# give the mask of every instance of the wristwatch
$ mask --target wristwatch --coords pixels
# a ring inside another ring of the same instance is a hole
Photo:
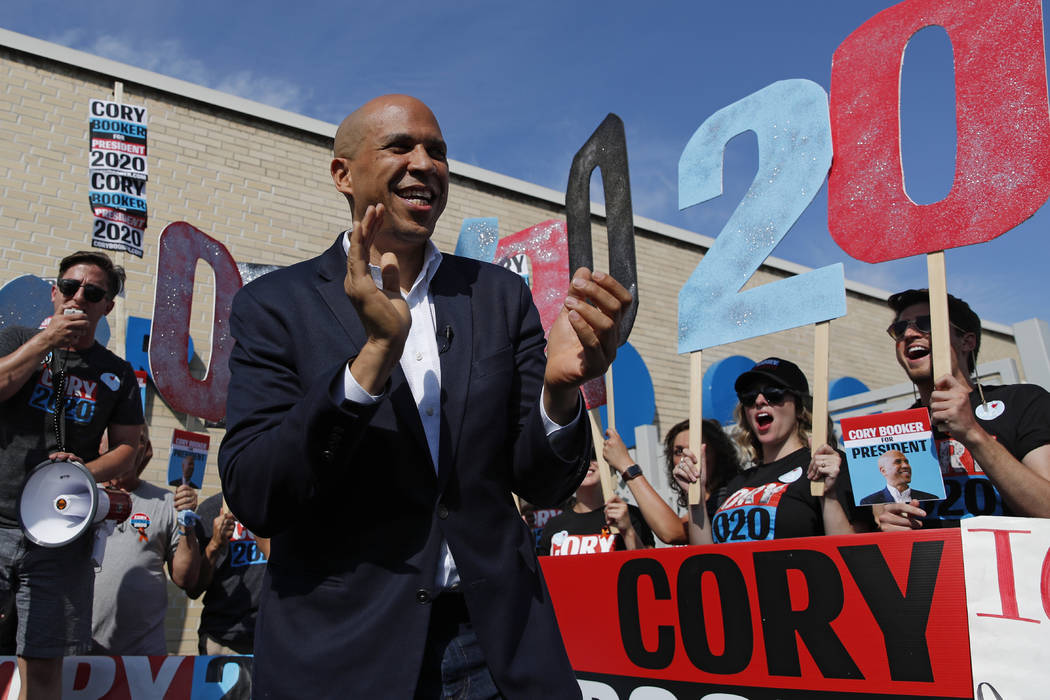
[[[625,487],[629,481],[637,477],[642,475],[642,470],[636,463],[626,469],[621,475],[621,479]]]

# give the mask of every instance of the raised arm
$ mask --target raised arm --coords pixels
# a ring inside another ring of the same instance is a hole
[[[662,541],[668,544],[687,544],[687,539],[679,518],[647,480],[644,474],[640,473],[626,482],[646,522],[655,535]],[[628,469],[635,465],[629,454],[623,441],[614,428],[610,427],[606,432],[606,439],[603,446],[603,457],[623,478]]]
[[[1022,516],[1050,518],[1050,444],[1043,444],[1030,450],[1019,460],[977,423],[966,388],[953,376],[945,375],[937,381],[930,403],[931,420],[939,429],[950,434],[965,446],[999,491],[1014,513]],[[1021,414],[1031,413],[1027,418],[1040,426],[1044,432],[1050,430],[1050,395],[1040,394],[1027,406],[1010,406]]]

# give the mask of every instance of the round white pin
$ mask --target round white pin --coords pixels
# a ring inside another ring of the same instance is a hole
[[[802,467],[797,467],[790,471],[783,474],[779,477],[779,481],[783,483],[791,483],[797,480],[801,477],[802,473]]]
[[[988,421],[996,418],[1003,414],[1005,410],[1005,403],[1000,400],[994,400],[984,404],[978,405],[975,410],[975,414],[979,419]]]

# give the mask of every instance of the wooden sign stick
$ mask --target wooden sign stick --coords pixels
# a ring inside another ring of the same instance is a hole
[[[814,453],[822,445],[828,442],[828,391],[830,328],[830,321],[823,321],[815,324],[814,375],[812,419],[811,448]],[[810,481],[811,495],[819,497],[824,495],[824,481]]]
[[[611,363],[605,375],[606,406],[607,412],[607,425],[611,428],[616,429],[614,399],[613,374]]]
[[[118,353],[123,353],[125,348],[127,317],[125,295],[117,295],[114,299],[114,307],[110,316],[111,340],[113,346],[118,349]],[[114,103],[123,103],[123,82],[115,80],[113,94]],[[116,254],[115,263],[126,270],[127,266],[126,253],[124,249],[120,249]]]
[[[600,416],[598,408],[592,408],[588,413],[598,466],[604,503],[608,503],[615,494],[609,466],[604,457],[602,447],[605,438],[602,432]],[[619,532],[617,527],[610,525],[609,530],[613,535]]]
[[[690,354],[690,383],[689,420],[690,424],[689,441],[689,449],[700,460],[702,452],[702,351],[697,351]],[[688,502],[689,506],[702,504],[701,483],[697,481],[690,484],[688,491]],[[703,470],[703,465],[699,465]]]
[[[944,255],[943,250],[927,254],[929,299],[931,326],[931,347],[933,363],[933,376],[934,380],[946,374],[951,374],[950,333],[950,324],[948,312],[946,274]]]

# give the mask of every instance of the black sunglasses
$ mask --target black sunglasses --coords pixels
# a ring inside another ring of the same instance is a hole
[[[84,296],[89,302],[96,303],[102,300],[108,293],[105,288],[89,283],[84,283],[76,279],[63,278],[56,281],[56,288],[66,297],[73,297],[82,286],[84,290]]]
[[[931,317],[928,315],[922,315],[912,319],[906,319],[898,320],[890,324],[886,331],[896,341],[901,340],[909,327],[913,327],[920,333],[929,335],[931,331]]]
[[[750,390],[742,393],[738,393],[738,399],[743,406],[748,407],[755,405],[759,394],[763,395],[768,403],[772,405],[778,405],[783,403],[787,395],[795,396],[795,392],[780,386],[769,385],[764,387]]]
[[[891,323],[887,329],[887,333],[896,341],[901,340],[909,327],[914,327],[918,332],[928,335],[931,333],[931,317],[928,315],[922,315],[912,319],[906,320],[902,319]],[[949,322],[950,327],[955,328],[958,332],[963,333],[967,332],[953,323]]]

